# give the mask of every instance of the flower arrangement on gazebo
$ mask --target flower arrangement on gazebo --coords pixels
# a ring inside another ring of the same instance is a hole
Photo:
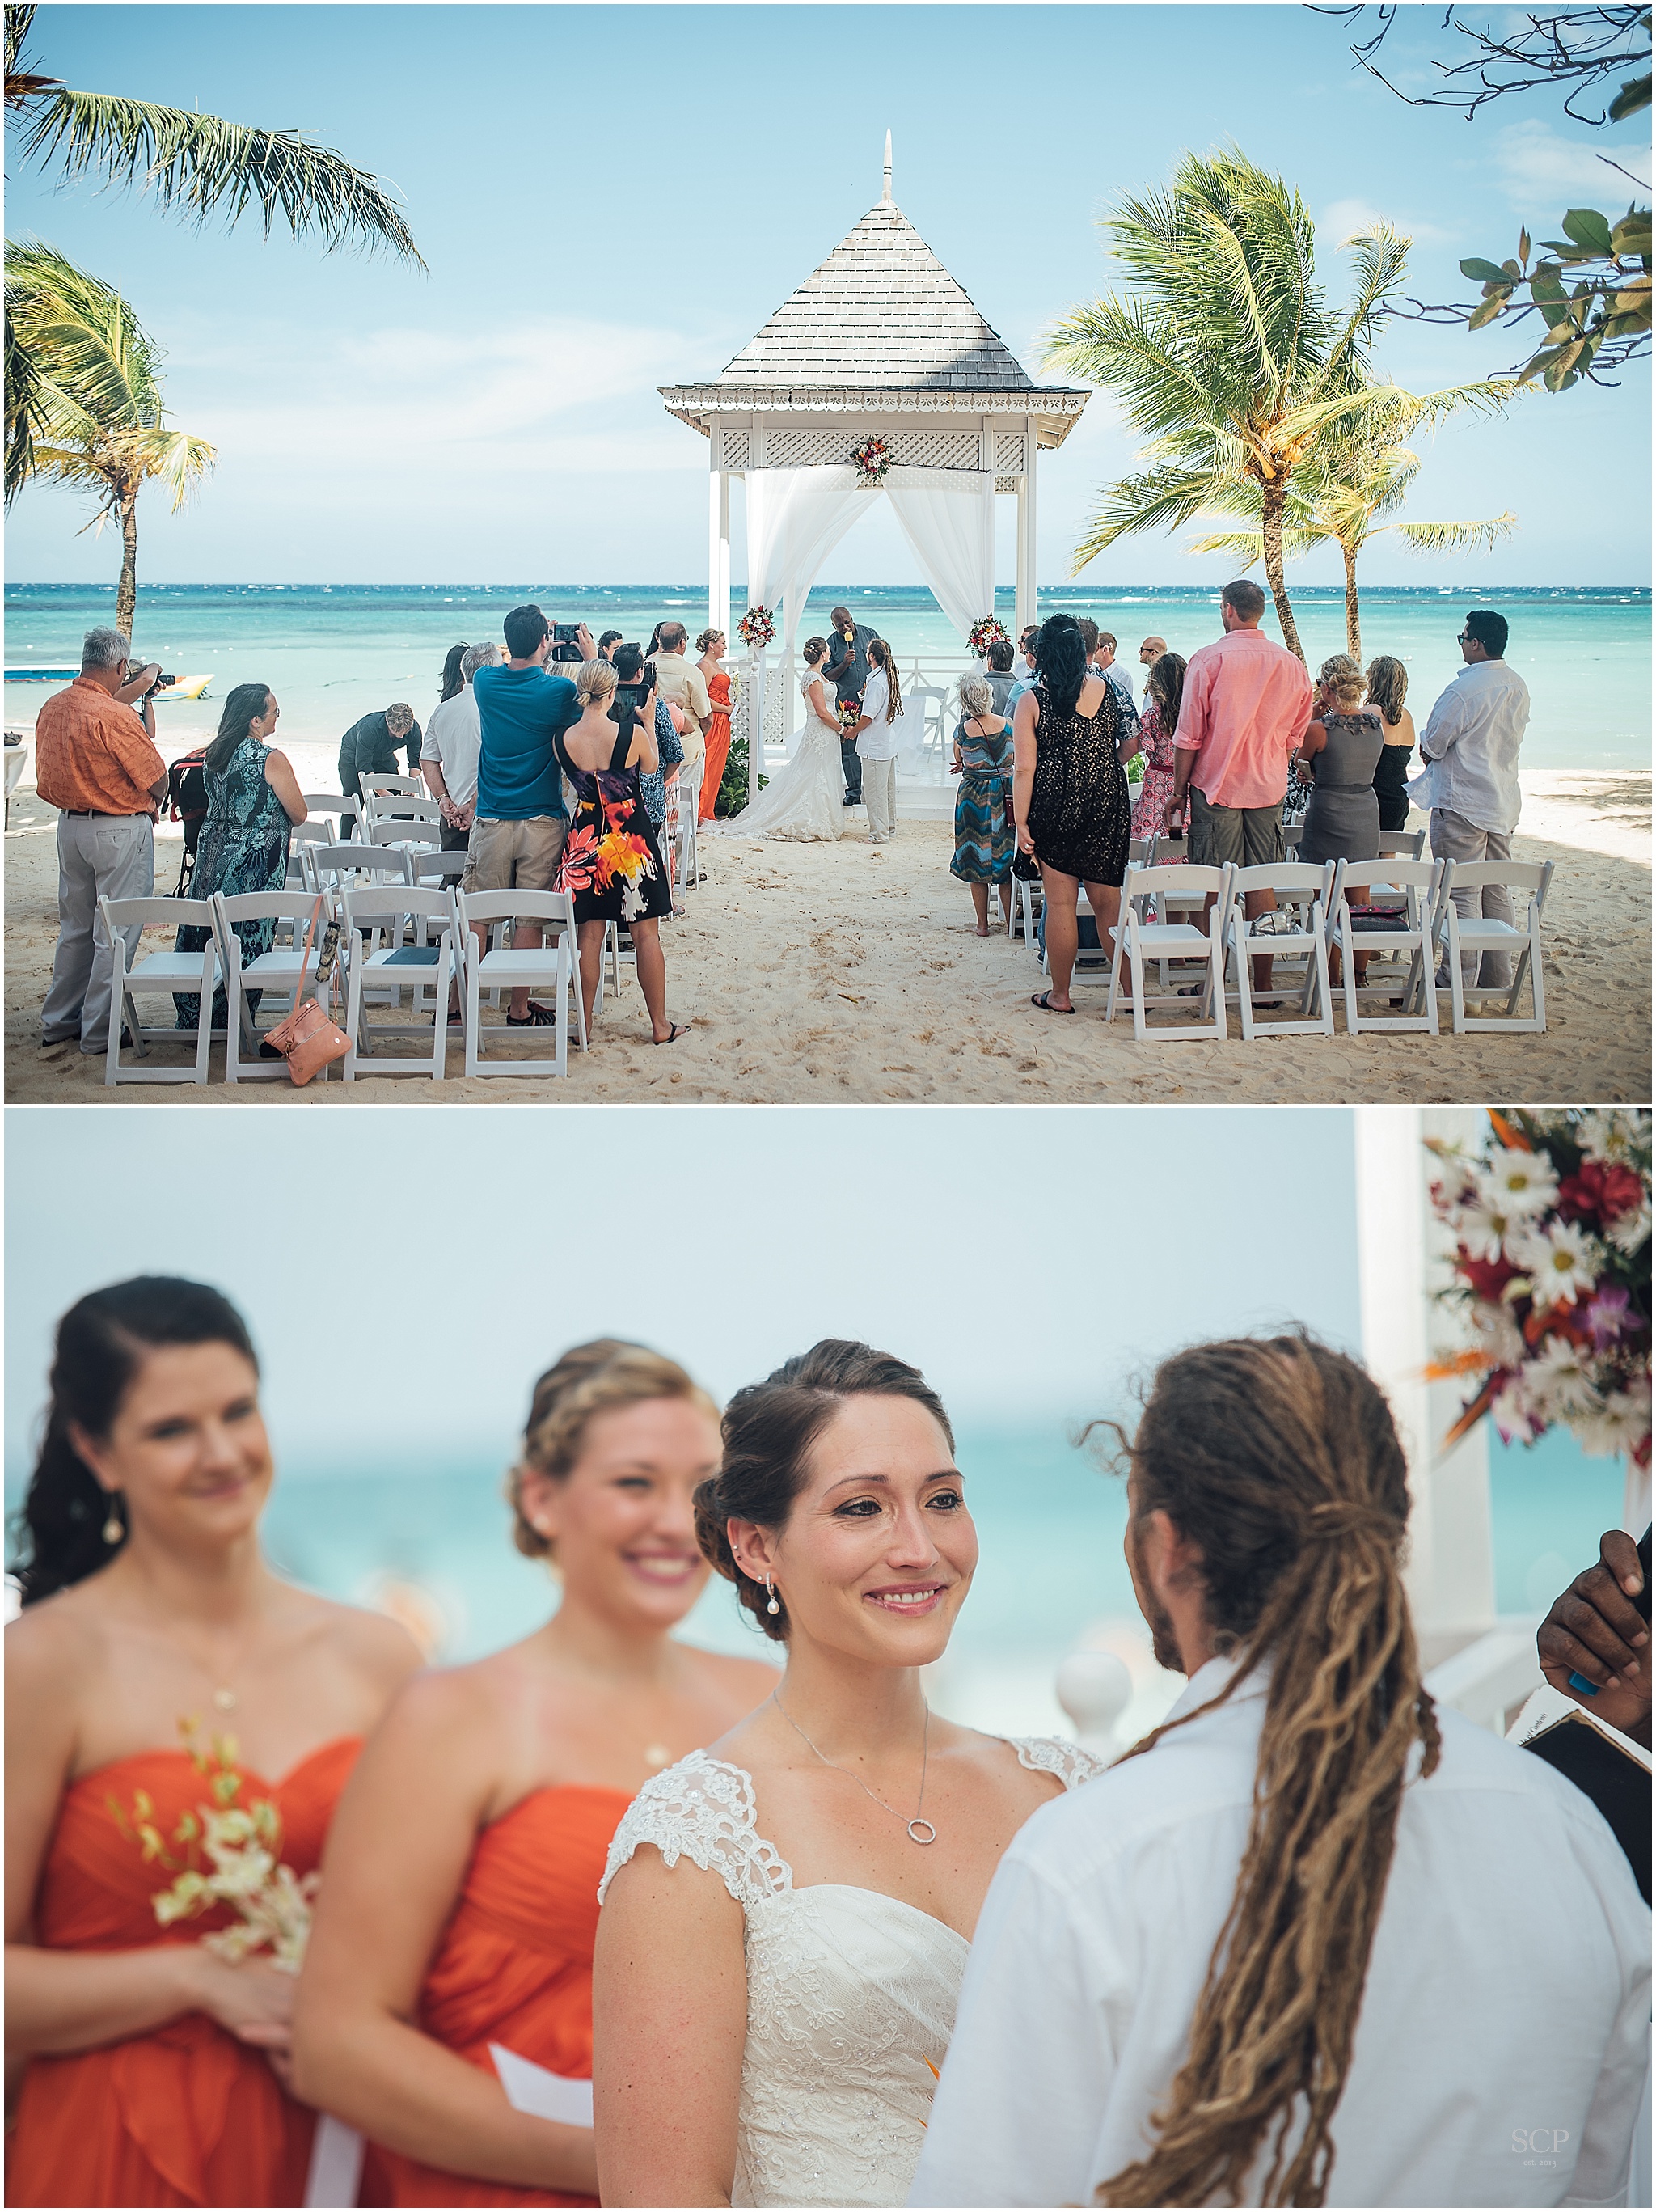
[[[858,471],[858,483],[864,488],[877,488],[891,466],[889,449],[885,440],[874,436],[853,450],[852,461]]]
[[[992,644],[1008,641],[1009,633],[992,613],[980,617],[973,626],[968,635],[968,649],[978,659],[985,659]]]
[[[772,611],[761,605],[749,609],[737,624],[737,634],[745,644],[753,649],[761,649],[769,645],[775,635],[775,624]]]
[[[1625,1455],[1633,1468],[1649,1470],[1652,1447],[1651,1324],[1652,1129],[1649,1112],[1489,1110],[1490,1134],[1477,1153],[1429,1139],[1444,1170],[1431,1187],[1432,1205],[1455,1239],[1453,1283],[1437,1294],[1440,1302],[1469,1317],[1476,1344],[1433,1364],[1433,1377],[1479,1374],[1483,1378],[1445,1441],[1457,1441],[1487,1412],[1505,1441],[1533,1442],[1557,1423],[1568,1428],[1588,1455]]]

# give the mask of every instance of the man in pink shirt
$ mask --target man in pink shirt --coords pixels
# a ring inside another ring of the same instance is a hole
[[[1189,811],[1190,861],[1196,866],[1271,866],[1284,857],[1280,820],[1290,760],[1312,717],[1313,689],[1300,658],[1267,638],[1259,629],[1265,603],[1264,591],[1248,580],[1225,586],[1220,604],[1225,636],[1192,654],[1187,665],[1175,741],[1175,784],[1165,816],[1171,833]],[[1249,920],[1276,907],[1273,893],[1247,893],[1244,911]],[[1268,956],[1253,960],[1254,988],[1269,991],[1272,963]]]

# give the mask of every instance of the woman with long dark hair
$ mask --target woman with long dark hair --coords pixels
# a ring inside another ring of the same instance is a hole
[[[1136,735],[1124,737],[1118,749],[1123,765],[1142,751],[1145,757],[1145,768],[1131,817],[1131,836],[1146,840],[1161,833],[1175,782],[1175,740],[1186,663],[1184,657],[1168,651],[1152,664],[1146,678],[1145,702]]]
[[[679,1364],[643,1346],[605,1339],[570,1348],[537,1380],[511,1491],[518,1550],[555,1567],[562,1595],[550,1620],[502,1651],[411,1683],[366,1753],[329,1843],[322,1902],[300,1993],[294,2048],[299,2081],[373,2142],[372,2203],[446,2207],[591,2203],[597,2194],[591,2127],[515,2108],[503,2080],[514,2059],[579,2084],[591,2074],[591,1963],[598,1884],[614,1828],[647,1778],[739,1720],[774,1684],[772,1668],[695,1649],[673,1637],[708,1580],[695,1535],[693,1497],[719,1457],[716,1407]]]
[[[464,657],[470,648],[467,642],[463,641],[450,648],[445,660],[440,684],[440,705],[458,696],[464,688],[464,678],[461,665]]]
[[[1125,775],[1117,751],[1122,726],[1113,689],[1089,664],[1083,635],[1073,617],[1048,617],[1034,641],[1036,682],[1016,703],[1014,808],[1019,850],[1040,862],[1045,894],[1046,942],[1051,987],[1031,999],[1034,1006],[1053,1013],[1073,1014],[1070,987],[1078,940],[1077,905],[1084,882],[1101,945],[1107,955],[1117,921],[1131,837],[1131,809]]]
[[[235,1962],[209,1939],[236,1923],[225,1905],[162,1923],[155,1900],[202,1859],[202,1807],[239,1809],[272,1808],[276,1858],[301,1882],[316,1869],[334,1802],[365,1736],[420,1657],[407,1634],[386,1619],[317,1597],[276,1576],[261,1553],[257,1525],[274,1478],[255,1354],[240,1315],[216,1290],[174,1278],[145,1276],[83,1297],[58,1323],[44,1437],[20,1518],[22,1614],[6,1630],[6,2027],[9,2063],[23,2074],[8,2160],[8,2203],[18,2205],[295,2205],[302,2203],[314,2116],[286,2091],[293,1976],[258,1950]]]
[[[904,712],[895,654],[888,641],[877,636],[870,640],[866,653],[870,672],[854,730],[858,757],[862,767],[862,791],[869,821],[868,842],[889,842],[895,836],[896,816],[895,769],[900,740],[893,725]]]
[[[280,714],[277,702],[267,685],[253,682],[235,686],[225,700],[217,734],[203,757],[209,810],[200,834],[190,895],[197,899],[280,890],[286,882],[290,827],[307,819],[307,807],[287,756],[268,744]],[[236,923],[244,964],[269,951],[274,939],[275,921]],[[198,994],[174,994],[178,1028],[194,1030],[197,1024]],[[202,951],[210,933],[203,926],[180,927],[175,945],[179,951]],[[221,985],[215,993],[212,1027],[222,1029],[227,1020],[227,996]],[[261,993],[253,990],[245,995],[250,1018],[255,1013]]]

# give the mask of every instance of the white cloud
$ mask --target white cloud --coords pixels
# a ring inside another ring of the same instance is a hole
[[[1549,202],[1557,201],[1557,215],[1572,203],[1614,208],[1629,195],[1629,179],[1601,157],[1607,155],[1636,176],[1649,170],[1649,149],[1641,144],[1604,144],[1566,139],[1538,118],[1505,125],[1495,140],[1495,166],[1511,204],[1540,220]]]
[[[1333,203],[1323,211],[1316,227],[1323,241],[1338,246],[1355,234],[1385,223],[1419,244],[1440,242],[1449,234],[1430,222],[1418,222],[1399,215],[1395,210],[1380,210],[1362,199],[1347,198]]]

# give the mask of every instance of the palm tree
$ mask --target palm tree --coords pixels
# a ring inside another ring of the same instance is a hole
[[[1518,518],[1510,511],[1479,522],[1387,522],[1404,504],[1422,465],[1420,456],[1402,441],[1418,423],[1469,409],[1479,411],[1502,405],[1518,389],[1509,380],[1490,380],[1419,397],[1398,391],[1386,417],[1370,420],[1355,440],[1321,453],[1295,474],[1284,514],[1283,540],[1284,559],[1293,559],[1330,542],[1339,546],[1344,569],[1348,652],[1362,659],[1356,562],[1366,544],[1382,534],[1395,534],[1415,554],[1488,550],[1512,533]],[[1225,553],[1249,567],[1264,557],[1263,531],[1213,533],[1192,542],[1192,553]],[[1260,501],[1250,487],[1238,487],[1237,495],[1222,502],[1234,513],[1259,513]]]
[[[25,68],[22,49],[36,11],[35,5],[6,5],[5,9],[5,101],[9,127],[21,125],[19,158],[58,161],[66,179],[96,173],[112,184],[148,184],[163,208],[187,213],[201,222],[221,209],[229,226],[257,202],[267,235],[279,216],[296,238],[317,234],[327,252],[348,243],[389,246],[395,254],[425,267],[396,204],[373,176],[290,131],[273,131],[118,95],[83,93]]]
[[[1149,436],[1148,467],[1107,489],[1089,533],[1075,552],[1072,574],[1125,535],[1187,523],[1237,485],[1253,486],[1259,496],[1264,559],[1285,643],[1304,659],[1283,576],[1283,522],[1294,477],[1329,440],[1387,406],[1387,389],[1372,379],[1368,349],[1384,313],[1380,303],[1404,269],[1408,241],[1382,225],[1349,241],[1356,257],[1356,292],[1343,311],[1331,311],[1314,275],[1314,228],[1301,197],[1231,147],[1206,159],[1187,153],[1167,192],[1124,200],[1104,228],[1135,289],[1077,307],[1054,328],[1046,358],[1114,392],[1136,427]]]
[[[115,626],[130,636],[136,605],[136,501],[143,483],[156,478],[171,488],[175,513],[217,459],[213,445],[168,427],[162,402],[159,351],[120,295],[43,244],[27,242],[6,247],[5,281],[9,355],[15,341],[32,365],[29,475],[94,491],[100,505],[88,529],[117,522],[124,541]],[[12,423],[8,416],[9,495]]]

